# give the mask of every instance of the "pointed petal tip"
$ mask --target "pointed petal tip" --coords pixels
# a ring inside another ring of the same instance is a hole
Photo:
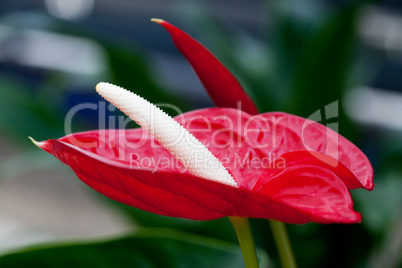
[[[164,20],[157,18],[152,18],[151,21],[156,23],[161,24],[165,22]]]
[[[32,142],[33,144],[42,149],[42,148],[44,144],[44,142],[38,142],[31,137],[29,135],[28,137]]]

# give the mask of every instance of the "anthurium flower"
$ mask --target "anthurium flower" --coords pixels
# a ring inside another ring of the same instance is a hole
[[[253,116],[236,109],[226,108],[201,109],[180,115],[174,120],[143,99],[121,88],[108,84],[102,83],[97,86],[98,92],[118,107],[143,127],[143,129],[121,130],[100,130],[73,134],[57,140],[50,140],[37,143],[39,147],[54,155],[61,161],[71,167],[80,179],[99,192],[113,199],[144,210],[162,215],[199,220],[209,220],[227,216],[266,218],[295,223],[312,221],[325,223],[336,222],[352,223],[360,221],[360,215],[353,210],[351,197],[347,188],[370,187],[370,165],[365,156],[351,143],[320,124],[312,122],[307,129],[302,129],[304,119],[284,113],[269,113]],[[315,138],[324,133],[329,133],[328,140],[338,139],[340,151],[338,160],[324,153],[326,140],[314,141],[316,151],[305,151],[303,136]],[[353,158],[348,157],[348,152],[354,152]],[[205,157],[205,151],[212,153]]]
[[[318,222],[323,223],[352,223],[361,221],[361,215],[354,211],[349,189],[361,188],[372,189],[373,171],[368,159],[356,146],[340,135],[320,124],[297,116],[279,112],[258,114],[255,106],[236,80],[211,53],[181,30],[161,20],[156,20],[170,32],[176,44],[190,62],[217,105],[225,107],[237,107],[235,101],[242,101],[242,110],[230,108],[213,108],[197,110],[182,114],[172,119],[147,101],[121,88],[105,83],[98,84],[97,90],[101,95],[114,104],[140,125],[142,129],[120,130],[97,130],[72,134],[59,139],[35,142],[37,146],[50,153],[70,167],[82,181],[97,191],[115,200],[146,211],[167,216],[199,220],[209,220],[230,216],[274,219],[290,223]],[[225,97],[232,100],[225,103]]]

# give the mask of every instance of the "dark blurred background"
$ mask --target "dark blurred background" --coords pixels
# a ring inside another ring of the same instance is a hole
[[[104,198],[80,182],[69,169],[30,143],[28,136],[41,140],[64,136],[67,132],[117,126],[111,123],[99,125],[97,109],[82,109],[73,114],[72,129],[65,125],[70,111],[81,104],[99,104],[100,99],[93,88],[100,81],[111,82],[132,90],[155,103],[172,103],[184,111],[213,105],[191,68],[179,53],[162,27],[149,21],[154,17],[164,19],[184,29],[213,51],[236,76],[257,104],[261,112],[279,110],[307,117],[338,100],[340,113],[336,119],[338,131],[358,145],[369,157],[375,169],[375,187],[373,191],[352,190],[356,210],[363,214],[363,223],[356,225],[287,225],[299,267],[402,267],[402,25],[402,1],[395,1],[253,0],[190,0],[163,1],[159,0],[1,0],[0,5],[0,253],[9,252],[20,247],[40,243],[92,238],[103,239],[125,234],[140,228],[165,227],[236,243],[236,238],[228,220],[198,222],[162,217],[133,209]],[[267,220],[252,220],[257,245],[269,256],[269,267],[279,267],[278,258]]]

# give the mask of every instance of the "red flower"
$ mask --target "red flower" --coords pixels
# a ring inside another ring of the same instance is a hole
[[[372,168],[366,156],[348,140],[322,125],[293,115],[278,112],[268,113],[253,116],[240,110],[229,108],[212,108],[188,112],[175,118],[216,156],[233,177],[239,188],[206,179],[190,174],[182,163],[178,161],[150,135],[142,129],[126,130],[98,130],[73,134],[59,139],[40,142],[37,145],[71,167],[81,180],[97,191],[117,201],[157,214],[199,220],[209,220],[229,216],[235,216],[273,219],[291,223],[317,222],[324,223],[338,222],[343,223],[360,222],[361,216],[351,208],[353,204],[348,189],[360,188],[373,189]],[[234,107],[236,100],[241,100],[244,108],[250,113],[255,114],[257,109],[235,79],[214,56],[193,39],[177,28],[165,22],[158,20],[171,34],[176,44],[191,63],[216,104]],[[225,99],[233,98],[227,103]]]

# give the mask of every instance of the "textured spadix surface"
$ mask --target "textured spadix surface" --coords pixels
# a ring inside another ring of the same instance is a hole
[[[179,160],[190,173],[197,176],[235,187],[237,187],[236,183],[228,172],[214,155],[197,139],[176,121],[156,106],[139,96],[120,87],[107,83],[99,83],[96,87],[97,92],[103,97],[118,108],[138,124],[149,133],[178,160]]]

